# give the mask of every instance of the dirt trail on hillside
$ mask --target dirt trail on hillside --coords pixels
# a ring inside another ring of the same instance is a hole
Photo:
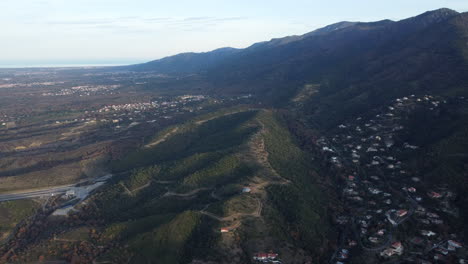
[[[132,193],[127,187],[124,183],[120,182],[119,181],[119,185],[123,187],[124,190],[127,195],[131,196],[133,195]]]
[[[163,142],[167,140],[170,137],[176,133],[179,129],[179,127],[175,127],[166,133],[166,134],[156,141],[148,144],[143,147],[148,148],[153,147],[157,145],[158,145]]]
[[[222,117],[226,116],[231,115],[242,112],[250,111],[252,109],[247,109],[245,110],[241,110],[229,112],[223,114],[218,116],[215,116],[211,117],[196,121],[195,124],[200,125],[211,120]]]
[[[274,184],[286,184],[290,183],[290,181],[282,177],[271,165],[269,161],[269,154],[266,149],[265,142],[263,135],[267,133],[267,129],[266,129],[264,124],[260,121],[259,122],[262,128],[252,139],[249,144],[249,148],[250,152],[247,158],[254,160],[264,169],[263,173],[265,173],[270,177],[274,179],[273,181],[267,180],[261,182],[254,185],[257,189],[263,188],[269,185]]]
[[[235,221],[229,226],[222,227],[231,231],[239,227],[241,224],[242,219],[238,219],[238,218],[249,217],[261,217],[261,213],[263,208],[263,204],[261,200],[257,198],[256,200],[257,202],[257,207],[254,212],[250,213],[236,213],[225,217],[221,217],[214,214],[206,211],[204,210],[198,211],[202,214],[221,222],[226,222]]]
[[[163,197],[177,196],[178,197],[189,197],[194,195],[198,193],[199,192],[207,190],[211,190],[211,188],[199,188],[197,189],[196,189],[186,193],[177,193],[171,192],[169,191],[164,194]]]
[[[260,165],[264,169],[255,178],[256,182],[248,184],[253,193],[260,194],[260,198],[254,198],[257,202],[257,207],[255,211],[251,213],[237,213],[224,217],[218,216],[205,210],[201,210],[200,213],[222,222],[231,221],[235,221],[231,226],[223,227],[231,231],[237,228],[241,225],[242,219],[238,218],[249,217],[254,217],[261,218],[261,214],[264,206],[262,199],[267,197],[264,188],[270,185],[275,184],[283,185],[291,183],[290,181],[281,177],[279,173],[272,167],[268,159],[269,155],[268,151],[266,149],[263,135],[266,133],[266,129],[263,123],[259,122],[262,128],[256,135],[254,135],[249,143],[249,152],[246,156],[248,160],[253,160]],[[267,179],[261,176],[266,173]],[[278,180],[271,180],[267,178],[274,178]]]
[[[127,194],[131,196],[135,196],[135,194],[141,190],[146,188],[150,186],[151,185],[151,181],[150,181],[144,185],[132,190],[128,189],[126,185],[123,183],[119,183],[124,189]]]

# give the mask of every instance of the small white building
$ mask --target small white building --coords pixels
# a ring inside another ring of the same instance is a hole
[[[68,190],[65,194],[65,195],[67,198],[71,198],[76,197],[76,194],[75,190],[72,189]]]
[[[245,187],[242,189],[242,193],[250,193],[251,192],[251,188],[247,187]]]

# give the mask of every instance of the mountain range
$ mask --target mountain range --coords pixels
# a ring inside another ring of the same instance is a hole
[[[384,98],[399,96],[409,93],[426,93],[430,92],[466,94],[466,90],[462,89],[467,83],[468,35],[468,14],[445,9],[426,12],[418,16],[398,21],[385,20],[367,23],[355,22],[340,22],[300,36],[291,36],[258,43],[244,49],[223,48],[204,53],[185,53],[142,64],[128,66],[123,69],[134,71],[153,71],[170,74],[197,74],[207,81],[209,89],[220,92],[249,93],[260,94],[274,102],[280,103],[306,84],[320,85],[320,93],[314,98],[324,104],[328,101],[344,101],[343,111],[336,110],[338,114],[360,112],[363,104],[381,104]],[[317,112],[330,111],[317,106]],[[353,103],[348,106],[345,101]],[[384,94],[389,96],[374,96]]]

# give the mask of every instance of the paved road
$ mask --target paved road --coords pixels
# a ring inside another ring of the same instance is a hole
[[[0,194],[0,202],[15,200],[27,199],[43,197],[65,194],[69,190],[74,190],[77,196],[82,197],[87,196],[89,192],[98,187],[104,183],[114,175],[109,174],[99,178],[91,180],[84,180],[79,182],[75,184],[65,185],[33,190],[28,190],[18,191],[13,193],[7,194]],[[88,181],[90,185],[86,186],[76,187],[80,184],[82,184]]]
[[[12,194],[6,194],[0,195],[0,202],[25,199],[36,198],[47,196],[49,196],[67,193],[65,192],[69,190],[75,185],[66,185],[68,186],[53,187],[51,188],[32,191],[17,192]]]

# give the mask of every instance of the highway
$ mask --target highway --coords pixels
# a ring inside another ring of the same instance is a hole
[[[74,184],[57,186],[46,188],[31,190],[25,190],[17,191],[12,193],[4,194],[0,194],[0,202],[16,200],[36,198],[65,194],[68,190],[72,190],[75,192],[75,196],[81,199],[83,199],[87,197],[91,191],[105,183],[108,180],[114,176],[112,174],[108,174],[101,177],[91,180],[83,180],[78,182]],[[90,185],[82,185],[86,183]],[[80,185],[80,187],[76,186]]]
[[[67,191],[74,187],[74,185],[66,185],[64,186],[60,186],[37,190],[31,191],[22,191],[10,194],[0,194],[0,202],[15,200],[27,199],[43,197],[66,193]]]

